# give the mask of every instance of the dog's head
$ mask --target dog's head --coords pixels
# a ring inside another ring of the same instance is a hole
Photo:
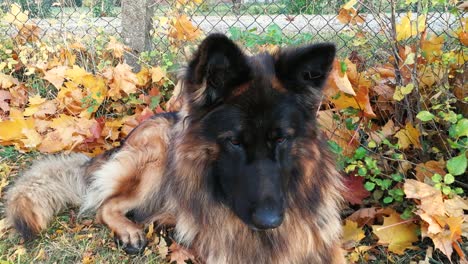
[[[301,139],[316,137],[316,114],[321,98],[321,91],[332,65],[335,54],[335,45],[326,43],[309,45],[281,50],[274,54],[259,54],[255,56],[246,56],[236,44],[223,35],[215,34],[207,37],[200,45],[188,67],[185,79],[186,86],[184,91],[186,98],[185,107],[191,123],[191,133],[205,143],[211,144],[216,150],[208,170],[213,194],[231,208],[240,219],[253,229],[269,229],[277,227],[282,223],[287,205],[286,199],[291,181],[299,174],[296,158],[301,155],[298,150]]]

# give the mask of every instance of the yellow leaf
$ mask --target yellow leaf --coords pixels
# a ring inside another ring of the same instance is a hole
[[[166,72],[160,67],[154,67],[150,69],[151,74],[153,83],[154,82],[158,82],[162,80],[164,78],[166,78]]]
[[[0,72],[0,89],[6,89],[11,87],[16,84],[16,85],[19,84],[18,80],[9,75],[3,74],[5,73]]]
[[[36,148],[42,141],[42,137],[35,129],[25,128],[22,131],[26,138],[21,140],[26,148]]]
[[[457,217],[464,216],[464,210],[468,210],[468,198],[461,198],[460,196],[456,195],[450,199],[445,200],[444,203],[445,208],[447,215],[454,217]]]
[[[410,222],[405,221],[401,219],[399,214],[393,211],[388,217],[384,217],[383,225],[372,225],[373,232],[378,236],[379,239],[378,244],[388,245],[388,248],[391,252],[402,255],[406,249],[413,249],[412,243],[418,241],[418,237],[416,233],[417,229],[416,225]]]
[[[436,36],[434,33],[430,38],[422,40],[421,43],[421,48],[423,57],[427,59],[427,60],[431,62],[435,60],[434,59],[442,54],[442,49],[445,41],[444,36]]]
[[[411,93],[414,88],[414,84],[411,83],[405,86],[397,86],[395,90],[395,92],[393,98],[394,99],[398,101],[401,101],[407,95]]]
[[[398,138],[398,144],[402,150],[406,149],[411,145],[412,145],[416,148],[422,148],[419,138],[420,134],[419,130],[412,125],[412,124],[408,122],[405,127],[406,128],[402,129],[395,134],[395,137]]]
[[[343,227],[343,240],[342,238],[344,250],[345,249],[350,249],[355,247],[361,239],[362,240],[365,236],[363,228],[359,228],[357,223],[353,221],[349,220],[345,220],[345,224]]]
[[[349,1],[341,7],[344,9],[349,9],[354,6],[357,2],[357,0],[351,0]]]
[[[60,66],[53,68],[45,72],[44,77],[44,79],[48,81],[54,85],[57,89],[60,89],[62,87],[65,77],[65,73],[68,68],[67,66]]]
[[[194,26],[187,15],[183,14],[175,17],[171,20],[170,24],[171,26],[169,32],[169,36],[174,39],[180,41],[192,41],[198,38],[201,34],[201,30]]]
[[[112,51],[112,54],[117,58],[122,58],[124,54],[124,52],[129,50],[129,48],[123,44],[117,41],[116,38],[111,36],[110,39],[109,43],[107,44],[106,49]]]
[[[442,194],[442,192],[429,185],[412,179],[407,179],[404,184],[404,191],[407,198],[411,198],[420,200],[421,204],[419,206],[420,209],[431,216],[437,215],[444,216],[445,212]]]
[[[396,26],[396,32],[397,36],[396,37],[397,41],[405,40],[411,37],[415,36],[419,33],[423,32],[425,28],[426,16],[424,15],[420,15],[417,19],[417,21],[413,21],[412,18],[412,13],[408,12],[406,15],[401,18],[400,22]]]
[[[10,114],[10,120],[0,121],[0,138],[2,143],[6,143],[8,141],[12,141],[26,138],[23,133],[23,129],[34,129],[34,119],[24,119],[21,113],[21,117],[18,116],[14,118],[12,114]],[[19,111],[11,107],[10,113],[14,111]]]

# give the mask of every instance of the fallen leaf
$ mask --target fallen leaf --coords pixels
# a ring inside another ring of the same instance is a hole
[[[178,264],[185,264],[187,260],[195,259],[194,255],[188,250],[175,242],[173,242],[169,248],[169,251],[170,263],[176,262],[174,263]]]
[[[407,198],[419,199],[421,203],[418,207],[424,211],[424,212],[432,216],[437,215],[444,216],[445,212],[442,194],[440,191],[429,185],[412,179],[407,179],[404,184],[404,191]]]
[[[345,177],[344,182],[346,189],[342,194],[345,199],[349,202],[353,204],[363,204],[363,199],[369,197],[371,193],[364,188],[364,177],[357,176],[352,174],[347,177]]]
[[[436,161],[432,160],[425,163],[421,163],[416,165],[415,169],[416,173],[415,175],[417,180],[421,182],[425,182],[426,179],[429,179],[435,174],[445,175],[446,173],[444,169],[445,167],[445,162],[442,158],[440,161]]]
[[[346,220],[344,225],[343,228],[343,239],[342,237],[343,248],[347,250],[356,247],[361,240],[365,237],[365,234],[363,229],[359,227],[357,223],[350,220]]]
[[[420,133],[418,129],[414,127],[411,123],[407,122],[405,128],[399,130],[395,135],[396,138],[398,138],[398,144],[402,150],[408,149],[410,145],[412,145],[416,148],[422,149],[420,148],[422,148],[419,137]]]
[[[372,225],[373,232],[378,236],[379,239],[378,244],[388,245],[388,250],[399,255],[404,254],[405,249],[412,249],[416,248],[411,243],[418,241],[418,237],[416,233],[417,229],[417,225],[407,221],[402,220],[399,214],[393,211],[388,217],[384,217],[384,221],[382,225]]]
[[[49,70],[44,73],[44,79],[48,81],[54,85],[57,89],[60,89],[62,86],[65,79],[65,75],[66,71],[68,68],[67,66],[59,66]]]
[[[10,109],[10,105],[9,103],[12,97],[10,92],[5,90],[0,90],[0,109],[4,112],[8,112]]]

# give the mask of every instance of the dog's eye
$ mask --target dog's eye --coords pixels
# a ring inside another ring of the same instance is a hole
[[[234,146],[237,147],[238,147],[242,144],[241,143],[238,139],[231,138],[230,140],[229,138],[229,143]]]
[[[277,144],[280,144],[286,141],[286,138],[284,137],[277,137],[275,141],[276,141]]]

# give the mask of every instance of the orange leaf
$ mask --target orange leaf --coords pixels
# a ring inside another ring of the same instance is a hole
[[[112,54],[117,58],[122,58],[124,54],[124,52],[130,50],[128,47],[121,43],[116,40],[116,38],[111,36],[109,42],[106,46],[106,49],[112,51]]]
[[[445,175],[446,173],[444,169],[445,167],[445,161],[441,159],[440,161],[436,161],[432,160],[425,163],[421,163],[416,165],[415,169],[416,173],[416,177],[419,181],[424,182],[426,178],[430,178],[436,173],[441,175]]]
[[[179,264],[183,264],[187,263],[185,261],[192,259],[193,260],[195,259],[194,255],[188,250],[176,243],[174,241],[169,248],[170,253],[169,251],[170,263],[176,262],[174,263]]]
[[[110,89],[108,92],[108,95],[119,100],[122,96],[121,91],[128,95],[137,91],[138,78],[137,78],[136,74],[132,72],[132,70],[130,66],[126,64],[119,63],[115,68],[109,68],[103,73],[104,77],[110,81],[109,85]]]
[[[333,68],[330,74],[329,79],[328,85],[326,89],[330,89],[329,86],[333,86],[333,91],[339,90],[347,94],[355,96],[356,94],[347,76],[346,71],[344,74],[341,70],[340,62],[338,60],[334,60]]]

